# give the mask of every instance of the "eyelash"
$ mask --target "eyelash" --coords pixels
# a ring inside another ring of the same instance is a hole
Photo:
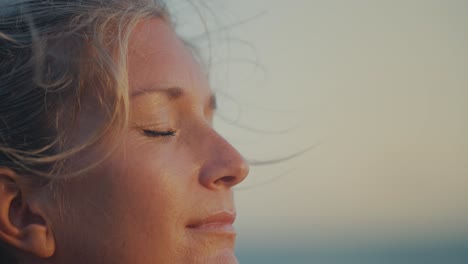
[[[167,131],[162,131],[150,130],[144,129],[143,132],[146,136],[151,137],[168,137],[175,136],[176,132],[176,131],[171,130]]]

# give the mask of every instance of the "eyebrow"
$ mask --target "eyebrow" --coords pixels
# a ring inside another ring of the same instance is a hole
[[[171,101],[177,100],[185,95],[185,93],[183,89],[179,87],[175,86],[176,87],[163,88],[159,87],[155,87],[140,89],[136,92],[132,93],[130,97],[132,98],[144,95],[155,93],[159,93],[163,94]],[[217,103],[216,96],[213,92],[209,97],[208,107],[213,111],[217,109]]]

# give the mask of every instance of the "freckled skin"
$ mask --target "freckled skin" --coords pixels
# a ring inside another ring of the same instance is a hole
[[[55,255],[50,259],[50,263],[125,264],[183,263],[224,264],[238,263],[234,255],[235,234],[200,234],[186,227],[192,219],[204,218],[221,209],[234,210],[233,192],[232,187],[242,181],[248,174],[248,167],[241,155],[212,128],[213,111],[208,107],[211,93],[206,77],[183,44],[168,25],[157,18],[140,23],[132,33],[129,45],[129,70],[130,94],[149,87],[179,87],[184,94],[175,100],[161,93],[148,93],[131,98],[129,130],[115,152],[102,164],[86,175],[68,180],[64,183],[66,215],[64,221],[56,220],[53,229],[57,246]],[[144,133],[144,129],[162,131],[175,130],[175,136],[151,137]]]

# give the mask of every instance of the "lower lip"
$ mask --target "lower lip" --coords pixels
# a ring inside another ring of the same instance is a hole
[[[209,223],[211,224],[206,224],[194,227],[189,227],[189,229],[199,232],[215,233],[226,234],[236,234],[235,230],[232,224],[226,223]]]

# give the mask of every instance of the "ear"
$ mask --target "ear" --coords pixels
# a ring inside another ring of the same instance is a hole
[[[21,186],[18,175],[12,169],[0,167],[0,239],[18,249],[32,254],[38,257],[45,258],[51,257],[54,253],[55,249],[55,241],[50,227],[46,221],[43,213],[39,205],[39,201],[33,200],[33,197],[25,197],[26,191],[26,186]]]

